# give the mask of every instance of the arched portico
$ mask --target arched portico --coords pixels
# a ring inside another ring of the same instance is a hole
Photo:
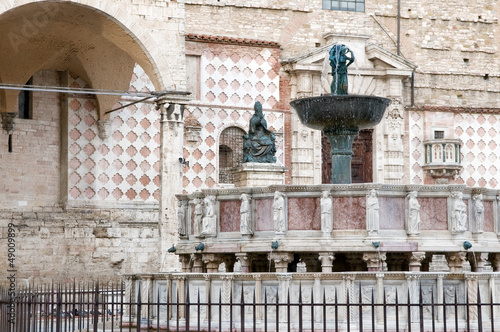
[[[75,73],[90,84],[92,89],[127,90],[135,63],[139,64],[152,80],[156,90],[170,90],[183,89],[184,83],[183,39],[165,31],[183,32],[181,20],[166,20],[175,12],[170,8],[160,7],[148,15],[139,15],[136,6],[130,3],[118,6],[112,2],[94,1],[24,1],[4,1],[0,6],[0,83],[24,84],[35,72],[46,69],[69,70]],[[1,112],[16,112],[18,90],[0,90]],[[111,109],[119,97],[98,95],[99,118],[103,118],[105,112]],[[148,24],[156,24],[154,29],[149,28]]]

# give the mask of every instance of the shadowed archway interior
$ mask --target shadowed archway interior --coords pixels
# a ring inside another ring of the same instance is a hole
[[[68,70],[75,73],[84,80],[94,89],[118,90],[123,91],[128,89],[135,63],[139,64],[153,81],[154,86],[158,91],[161,85],[154,74],[154,66],[150,60],[147,53],[138,40],[130,31],[116,20],[105,13],[87,6],[66,2],[42,1],[21,6],[0,15],[0,45],[0,82],[4,84],[25,84],[35,72],[42,70]],[[19,90],[0,90],[0,100],[1,112],[17,112]],[[105,112],[110,110],[117,101],[120,96],[100,95],[97,97],[99,118],[103,118]]]

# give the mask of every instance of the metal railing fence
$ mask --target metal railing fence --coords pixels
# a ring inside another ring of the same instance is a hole
[[[248,296],[241,288],[241,293],[231,294],[229,301],[224,301],[221,292],[204,296],[206,300],[202,302],[199,289],[193,299],[188,285],[185,291],[185,301],[179,301],[179,295],[166,294],[163,300],[159,291],[155,295],[148,294],[148,300],[143,303],[140,285],[135,294],[126,298],[124,284],[113,284],[103,287],[96,283],[91,284],[49,285],[32,287],[9,294],[7,289],[0,288],[0,332],[37,332],[130,331],[339,331],[494,331],[500,324],[496,319],[500,304],[492,301],[483,301],[479,286],[473,300],[466,295],[461,301],[456,293],[452,296],[453,301],[437,303],[432,293],[429,302],[423,300],[423,290],[420,286],[418,300],[409,304],[410,294],[396,294],[389,302],[384,291],[382,303],[376,303],[373,290],[368,297],[362,296],[361,287],[355,299],[347,295],[345,303],[340,302],[336,292],[333,298],[328,298],[324,292],[317,298],[312,290],[307,294],[299,288],[298,301],[292,303],[289,291],[285,300],[276,296],[275,301],[269,301],[265,289],[262,303],[257,303],[254,291],[252,301],[248,301]],[[493,300],[493,294],[487,294],[489,298]]]

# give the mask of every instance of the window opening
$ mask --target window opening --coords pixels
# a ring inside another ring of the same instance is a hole
[[[228,127],[221,133],[219,145],[219,183],[233,183],[233,176],[231,170],[231,168],[240,166],[243,159],[243,136],[246,134],[245,131],[237,127]]]
[[[434,131],[434,139],[443,139],[444,137],[444,131]]]
[[[323,9],[330,10],[350,11],[357,12],[364,12],[365,10],[365,1],[363,0],[323,0]]]
[[[21,90],[19,94],[18,101],[18,115],[20,119],[31,119],[32,117],[32,112],[31,108],[32,102],[32,91],[25,90]],[[32,85],[32,78],[30,78],[26,84],[27,85]]]

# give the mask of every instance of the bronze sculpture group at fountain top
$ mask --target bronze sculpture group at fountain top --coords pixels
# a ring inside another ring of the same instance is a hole
[[[329,57],[330,65],[332,69],[331,95],[348,95],[348,83],[347,68],[354,62],[355,58],[353,53],[349,48],[342,44],[336,44],[329,50]]]
[[[294,100],[289,103],[295,109],[300,120],[307,127],[321,130],[330,141],[332,161],[332,184],[351,184],[351,172],[352,144],[360,129],[366,129],[377,125],[382,119],[386,108],[391,103],[390,99],[381,97],[360,95],[348,95],[348,76],[347,69],[354,61],[354,54],[349,48],[342,44],[336,44],[329,50],[328,57],[332,71],[331,94]]]

